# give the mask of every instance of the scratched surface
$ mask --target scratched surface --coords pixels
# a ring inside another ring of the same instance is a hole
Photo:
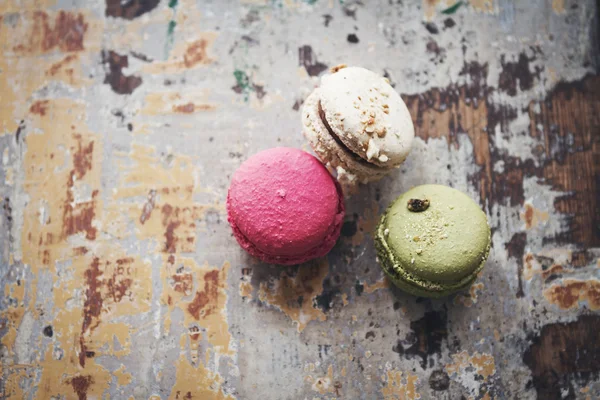
[[[592,0],[420,0],[255,0],[251,1],[125,0],[3,0],[0,6],[0,254],[0,398],[19,399],[598,399],[600,395],[600,93],[597,2]],[[226,220],[224,201],[231,174],[248,155],[279,145],[309,149],[301,134],[300,105],[327,69],[341,63],[364,66],[388,77],[405,99],[415,123],[417,137],[411,155],[399,171],[347,199],[347,215],[341,239],[329,256],[303,266],[279,267],[261,264],[245,255],[235,243]],[[487,266],[469,291],[441,300],[417,299],[390,287],[377,265],[371,234],[380,213],[399,193],[421,183],[444,183],[465,191],[480,203],[491,223],[493,245]]]

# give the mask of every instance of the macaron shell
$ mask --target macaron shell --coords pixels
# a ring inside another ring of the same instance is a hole
[[[375,232],[375,244],[378,260],[382,268],[396,286],[414,295],[426,297],[442,297],[464,289],[468,288],[477,277],[477,275],[485,265],[485,258],[481,263],[473,273],[453,283],[440,283],[427,280],[412,274],[405,269],[405,265],[401,264],[387,243],[386,238],[389,234],[386,231],[387,214],[384,214]]]
[[[490,245],[490,231],[486,216],[475,202],[462,192],[446,186],[438,185],[423,185],[412,189],[400,196],[388,210],[384,227],[385,239],[396,260],[406,272],[419,279],[442,284],[452,284],[470,276],[477,271],[481,264],[487,257]],[[406,205],[410,199],[427,199],[431,203],[425,211],[415,212],[409,210]]]
[[[322,77],[320,100],[328,122],[331,128],[345,146],[365,160],[382,167],[392,167],[401,164],[409,154],[414,136],[414,127],[408,109],[399,95],[389,84],[386,79],[371,71],[357,67],[348,67]]]
[[[343,199],[340,188],[326,169],[316,158],[301,150],[288,148],[276,148],[261,152],[244,162],[233,176],[227,199],[228,219],[241,246],[252,254],[270,262],[281,263],[298,263],[327,253],[338,238],[344,213]]]
[[[320,93],[320,89],[315,89],[304,102],[302,110],[303,130],[303,134],[308,140],[312,148],[324,164],[328,164],[336,170],[339,181],[347,186],[374,181],[381,179],[390,170],[373,165],[362,159],[355,154],[351,153],[341,145],[332,137],[320,118],[318,108]]]

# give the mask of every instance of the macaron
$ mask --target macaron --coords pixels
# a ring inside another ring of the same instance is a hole
[[[414,129],[411,117],[405,104],[386,78],[364,68],[339,66],[333,69],[331,74],[323,76],[320,87],[316,88],[305,101],[302,109],[303,133],[322,162],[332,167],[337,171],[338,179],[345,184],[354,185],[380,179],[402,163],[410,152],[414,134]]]
[[[341,188],[321,162],[313,156],[299,149],[279,147],[263,151],[251,157],[243,163],[233,175],[227,197],[228,221],[240,246],[250,254],[268,263],[286,265],[299,264],[326,254],[332,249],[340,234],[345,209]]]
[[[375,233],[375,243],[378,260],[382,268],[394,283],[401,289],[416,296],[429,297],[442,297],[470,287],[484,266],[490,250],[491,234],[486,215],[470,197],[456,189],[441,185],[428,184],[416,187],[403,194],[394,201],[382,216]]]

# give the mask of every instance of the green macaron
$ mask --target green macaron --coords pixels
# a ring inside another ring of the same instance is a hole
[[[381,218],[375,234],[375,243],[379,263],[390,278],[400,289],[417,296],[428,297],[442,297],[469,287],[485,264],[490,248],[491,234],[486,215],[472,199],[458,190],[442,185],[422,185],[409,190],[394,201]]]

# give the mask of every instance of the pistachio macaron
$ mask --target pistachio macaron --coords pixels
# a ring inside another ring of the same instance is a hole
[[[340,67],[333,68],[331,73],[322,77],[321,84],[305,101],[302,112],[304,134],[323,163],[332,167],[337,171],[338,178],[342,183],[351,184],[365,183],[380,179],[402,163],[409,154],[414,136],[414,127],[408,109],[400,96],[389,83],[387,79],[374,72],[358,67]]]
[[[428,184],[416,187],[403,194],[394,201],[382,216],[376,230],[375,239],[378,260],[382,268],[396,286],[413,295],[425,297],[442,297],[467,288],[471,285],[484,266],[490,250],[491,232],[486,215],[470,197],[456,189],[441,185]]]

